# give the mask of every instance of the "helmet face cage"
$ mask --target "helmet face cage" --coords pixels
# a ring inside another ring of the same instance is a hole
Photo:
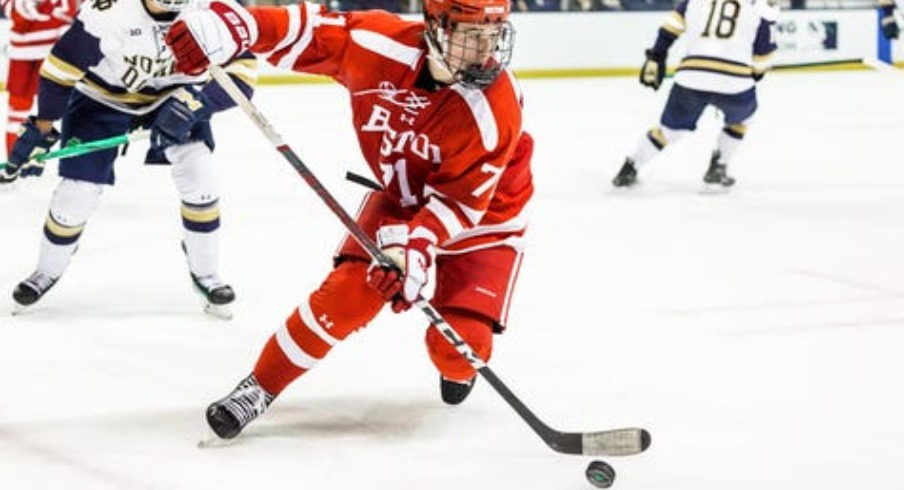
[[[454,80],[468,87],[483,88],[491,84],[510,63],[514,39],[514,30],[508,19],[510,8],[510,0],[424,0],[425,16],[427,26],[426,35],[429,44]]]
[[[172,12],[179,12],[189,5],[193,0],[152,0],[150,1],[160,8],[167,11]]]
[[[509,64],[511,60],[514,38],[514,30],[510,22],[506,21],[483,24],[469,24],[453,23],[447,21],[429,22],[427,35],[442,56],[448,70],[456,81],[467,87],[474,88],[484,88],[490,85]]]

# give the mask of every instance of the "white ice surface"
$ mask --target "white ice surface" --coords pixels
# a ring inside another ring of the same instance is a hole
[[[719,121],[707,112],[698,131],[643,170],[640,189],[615,192],[608,183],[644,131],[657,120],[668,86],[654,94],[631,78],[525,81],[525,127],[536,136],[534,218],[508,332],[498,339],[491,367],[535,413],[555,428],[582,431],[627,426],[648,427],[654,443],[644,455],[607,459],[618,471],[616,490],[888,490],[904,488],[904,166],[899,145],[904,133],[904,73],[853,72],[814,74],[771,73],[760,86],[761,111],[731,169],[739,182],[729,195],[707,196],[698,192]],[[31,271],[56,169],[0,195],[0,484],[0,489],[24,489],[406,489],[578,490],[590,488],[582,473],[591,458],[560,455],[547,448],[486,383],[480,382],[466,405],[446,408],[438,398],[436,375],[422,347],[424,319],[416,310],[399,317],[386,312],[284,392],[269,412],[229,448],[199,450],[204,408],[248,373],[266,339],[324,277],[342,226],[240,111],[215,118],[222,187],[222,273],[239,294],[231,323],[204,316],[193,294],[179,243],[178,201],[166,168],[140,165],[146,144],[136,144],[117,165],[118,184],[106,192],[69,270],[53,291],[28,313],[10,317],[9,291]],[[354,211],[363,189],[342,179],[346,170],[365,172],[351,132],[346,95],[337,85],[261,87],[256,104],[349,211]]]

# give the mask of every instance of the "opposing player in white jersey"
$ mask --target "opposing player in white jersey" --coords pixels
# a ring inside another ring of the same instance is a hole
[[[727,189],[736,181],[727,174],[727,166],[741,144],[748,126],[757,109],[756,84],[768,68],[768,59],[777,47],[773,27],[778,14],[778,6],[771,0],[682,0],[659,30],[654,46],[646,51],[646,60],[640,72],[640,83],[657,90],[665,75],[668,50],[679,36],[686,33],[687,51],[676,69],[673,85],[660,119],[660,125],[649,130],[641,139],[633,153],[628,156],[612,183],[617,187],[628,187],[637,183],[637,170],[658,154],[666,145],[674,143],[695,129],[701,114],[707,106],[715,106],[724,115],[724,123],[703,180],[708,185]]]
[[[234,292],[218,275],[219,198],[212,155],[214,141],[209,121],[212,114],[235,105],[226,93],[203,73],[191,76],[176,72],[173,56],[163,39],[187,0],[99,0],[84,3],[71,27],[54,46],[42,66],[37,115],[27,119],[4,170],[8,179],[42,174],[44,165],[32,159],[59,141],[92,141],[121,135],[141,126],[151,128],[151,143],[146,162],[171,165],[171,175],[181,202],[181,219],[184,230],[182,243],[195,289],[204,297],[206,311],[228,317],[228,304],[234,300]],[[67,268],[88,221],[100,201],[105,186],[115,183],[114,163],[118,150],[114,148],[62,159],[59,166],[60,181],[51,198],[44,226],[36,270],[13,290],[17,310],[33,304],[54,286]],[[257,69],[253,55],[244,52],[227,69],[243,90],[250,94]],[[54,121],[62,119],[61,133],[54,128]],[[121,280],[134,280],[127,274]]]

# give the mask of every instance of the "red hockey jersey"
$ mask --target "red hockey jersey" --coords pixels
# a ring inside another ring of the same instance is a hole
[[[46,58],[52,46],[68,28],[72,22],[78,8],[79,0],[44,0],[37,3],[35,7],[36,20],[22,16],[30,14],[18,11],[16,0],[1,0],[0,5],[12,23],[9,36],[9,58],[15,60],[36,60]]]
[[[483,91],[459,86],[425,88],[419,81],[425,68],[427,51],[423,22],[411,21],[383,11],[329,12],[318,4],[302,3],[294,6],[249,8],[258,23],[259,37],[251,49],[276,66],[300,72],[330,76],[348,89],[355,128],[362,155],[379,182],[413,215],[410,227],[425,226],[436,235],[441,249],[463,250],[509,243],[522,234],[526,225],[522,212],[533,191],[529,162],[531,139],[522,133],[521,93],[513,74],[507,71]]]

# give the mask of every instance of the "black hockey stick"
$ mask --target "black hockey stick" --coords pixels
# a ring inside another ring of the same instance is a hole
[[[353,172],[348,170],[346,173],[346,180],[355,183],[371,190],[379,191],[384,189],[380,184],[369,178]]]
[[[781,64],[773,65],[769,70],[786,70],[805,69],[812,68],[816,69],[821,68],[844,68],[848,65],[852,65],[856,66],[865,64],[864,58],[850,58],[846,59],[839,59],[805,62]]]
[[[850,68],[866,66],[870,66],[869,62],[869,58],[847,58],[840,59],[804,62],[779,64],[773,65],[765,72],[767,73],[774,71],[782,71],[805,70],[809,69],[816,70],[822,69],[826,70],[831,69],[836,69],[840,70]],[[675,74],[673,70],[667,72],[664,78],[673,78]]]
[[[549,447],[558,452],[569,454],[620,456],[636,454],[646,450],[650,443],[650,434],[643,428],[626,428],[593,432],[564,432],[553,429],[538,418],[496,375],[429,302],[421,296],[414,303],[430,320],[433,325],[504,399]],[[210,71],[213,77],[262,132],[275,148],[294,168],[301,177],[339,219],[348,231],[369,254],[383,267],[395,267],[394,263],[359,226],[290,147],[284,141],[267,119],[251,102],[219,66],[211,66]]]

